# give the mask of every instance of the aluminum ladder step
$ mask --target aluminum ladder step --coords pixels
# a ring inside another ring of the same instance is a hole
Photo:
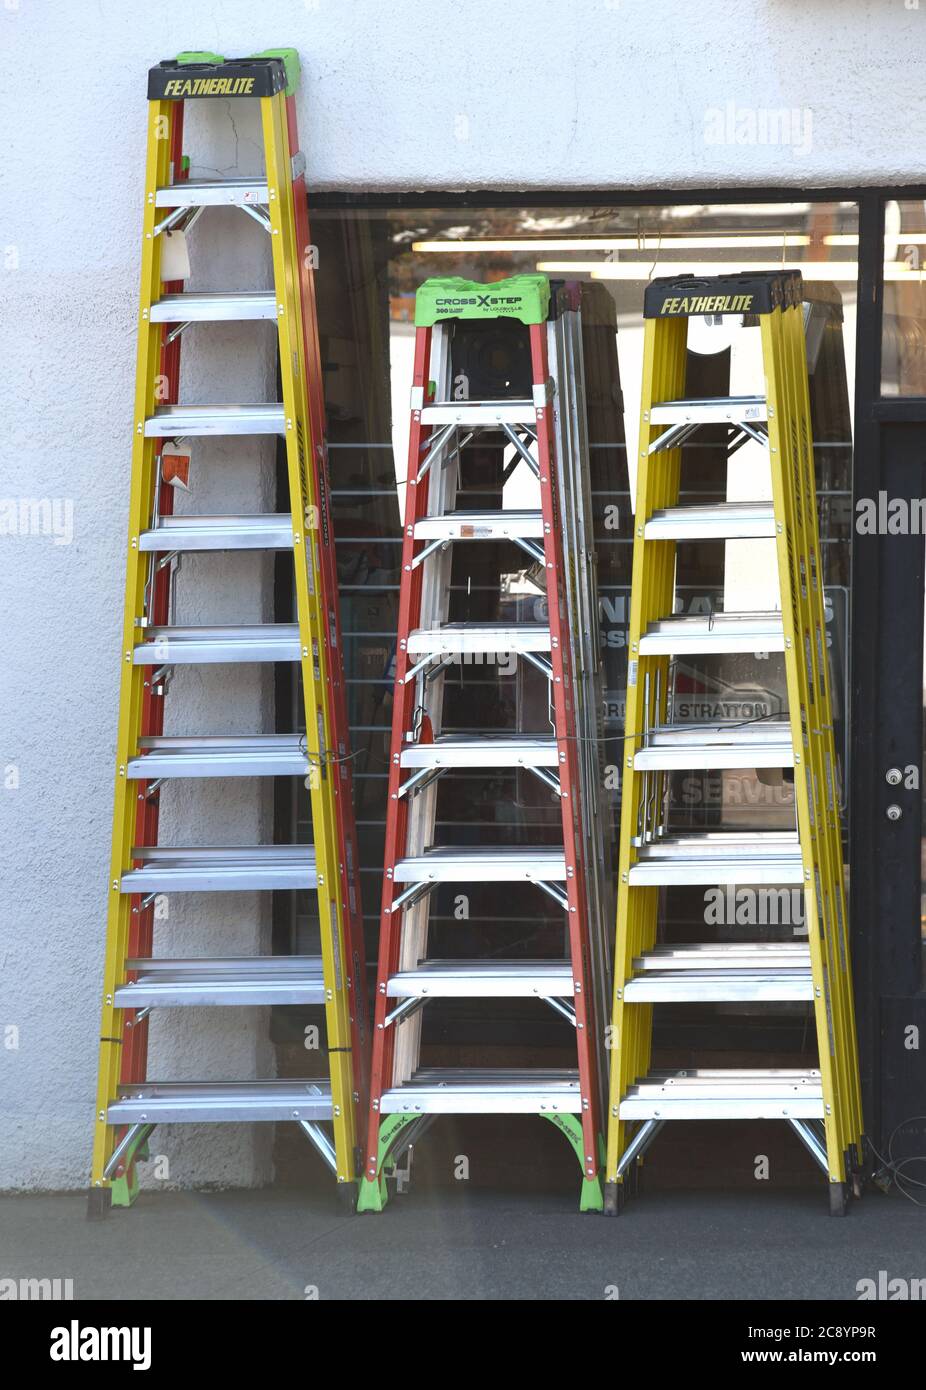
[[[264,205],[269,204],[269,191],[267,179],[262,174],[218,180],[191,180],[160,187],[155,192],[155,206],[173,208],[221,206]]]
[[[504,424],[534,424],[536,420],[536,410],[532,400],[503,400],[479,402],[440,402],[424,406],[421,410],[421,424],[433,425],[457,424],[488,428]]]
[[[471,1068],[428,1068],[417,1071],[405,1085],[383,1091],[380,1103],[380,1113],[481,1114],[535,1114],[551,1112],[578,1114],[583,1110],[577,1070],[518,1069],[509,1071]]]
[[[321,957],[304,956],[273,956],[248,958],[157,959],[127,960],[126,969],[137,973],[137,979],[123,984],[115,991],[115,1004],[120,1008],[287,1004],[320,1004],[326,1001]]]
[[[474,960],[424,960],[412,969],[399,971],[388,979],[386,993],[391,998],[456,998],[571,997],[575,994],[571,961],[478,959]]]
[[[624,985],[624,999],[628,1002],[742,1002],[808,1001],[814,998],[809,946],[801,943],[718,943],[658,947],[633,961],[633,977]]]
[[[475,736],[468,734],[443,734],[430,743],[419,743],[403,747],[400,757],[400,766],[408,768],[558,767],[559,761],[555,739],[532,734],[491,734]]]
[[[699,1069],[686,1071],[654,1071],[629,1088],[618,1105],[621,1120],[748,1119],[824,1119],[824,1107],[820,1072],[813,1069],[752,1069],[720,1070]]]
[[[394,883],[460,882],[513,882],[517,881],[540,882],[565,881],[567,874],[563,848],[544,846],[490,847],[481,846],[435,847],[420,856],[404,858],[395,864]]]
[[[657,726],[649,731],[646,746],[637,750],[634,756],[634,767],[640,770],[649,770],[793,767],[794,757],[790,724],[784,721],[756,721],[751,723],[706,725],[697,723]]]
[[[680,399],[666,401],[653,404],[649,413],[651,423],[672,425],[681,424],[700,424],[723,423],[728,424],[765,422],[768,417],[767,402],[765,396],[753,395],[744,395],[729,397]]]
[[[305,1080],[289,1080],[204,1082],[149,1082],[119,1085],[118,1098],[107,1107],[107,1119],[110,1124],[143,1124],[260,1121],[316,1121],[332,1119],[331,1086],[326,1078]]]
[[[550,652],[551,638],[549,628],[541,624],[516,624],[497,622],[484,624],[470,623],[450,623],[434,629],[419,629],[409,633],[407,649],[411,655],[482,653]]]
[[[674,654],[683,656],[696,654],[727,653],[781,652],[785,650],[781,613],[718,613],[705,616],[676,616],[651,623],[639,641],[640,655]]]
[[[144,434],[148,437],[169,437],[286,434],[286,417],[283,405],[275,403],[222,405],[169,405],[157,407],[154,415],[144,421]]]
[[[310,768],[302,735],[284,735],[167,737],[140,737],[139,755],[131,758],[127,766],[127,776],[133,779],[222,777],[235,776],[306,776]]]
[[[678,542],[719,539],[774,538],[777,532],[772,502],[753,501],[710,505],[683,506],[655,511],[644,526],[644,537],[648,540],[673,540]]]
[[[665,885],[778,884],[804,884],[804,875],[800,847],[796,832],[783,831],[727,832],[720,831],[666,837],[638,847],[637,860],[629,870],[629,885],[634,886]]]
[[[809,944],[794,941],[726,942],[700,943],[662,943],[634,960],[634,972],[651,972],[670,971],[686,968],[718,971],[726,969],[737,970],[751,966],[763,969],[763,963],[776,970],[804,970],[810,968]]]
[[[251,891],[267,889],[315,889],[317,884],[314,846],[298,844],[231,847],[133,847],[132,858],[141,861],[141,865],[122,874],[119,890],[124,893],[141,894],[177,891],[201,892],[224,891]]]
[[[240,550],[290,550],[293,544],[291,515],[286,512],[249,515],[190,515],[161,517],[156,527],[140,532],[138,549],[144,552],[184,552]]]
[[[197,291],[164,295],[150,306],[149,321],[167,323],[220,322],[254,320],[277,320],[278,305],[275,293],[270,291],[209,292]]]
[[[233,627],[177,626],[147,628],[146,639],[134,647],[133,660],[136,665],[156,665],[299,661],[301,654],[298,624],[264,624]]]
[[[456,510],[440,516],[426,517],[414,523],[415,539],[542,539],[544,534],[541,510],[513,510]]]

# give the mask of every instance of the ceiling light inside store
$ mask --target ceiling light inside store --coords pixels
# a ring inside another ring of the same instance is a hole
[[[571,252],[620,250],[655,253],[661,250],[785,249],[792,247],[809,245],[811,238],[805,234],[779,233],[764,234],[731,233],[690,236],[647,234],[640,237],[511,239],[507,240],[441,240],[412,242],[412,251],[423,254],[446,253],[463,254],[527,251]]]
[[[674,277],[684,275],[709,276],[778,270],[799,270],[806,280],[826,280],[854,281],[858,279],[859,268],[857,261],[790,261],[770,265],[758,260],[754,262],[730,262],[718,261],[699,263],[681,261],[667,262],[591,262],[543,261],[536,264],[537,271],[559,275],[588,274],[594,279],[639,281],[659,277]],[[884,279],[920,281],[923,273],[900,262],[887,262],[884,266]]]

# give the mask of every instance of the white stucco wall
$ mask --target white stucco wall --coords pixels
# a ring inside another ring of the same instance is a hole
[[[301,127],[311,186],[328,189],[591,188],[890,183],[926,178],[926,9],[898,0],[538,0],[405,0],[157,0],[0,0],[2,183],[0,246],[3,424],[0,434],[0,498],[54,499],[74,512],[69,544],[41,534],[0,537],[0,851],[3,857],[0,944],[0,1188],[82,1186],[88,1177],[106,893],[129,459],[147,66],[186,47],[210,48],[234,55],[286,42],[302,55]],[[189,1015],[168,1041],[154,1025],[155,1069],[163,1075],[255,1075],[270,1063],[263,1029],[223,1011],[205,1020]],[[232,686],[216,671],[180,672],[171,718],[182,700],[186,732],[270,728],[269,674],[244,669]],[[167,791],[174,842],[260,839],[270,828],[268,802],[256,803],[252,784]],[[186,561],[181,585],[201,574],[196,600],[183,598],[189,620],[261,620],[269,604],[266,562],[241,556]],[[232,1128],[169,1138],[176,1179],[254,1183],[269,1174],[265,1135]],[[265,950],[267,925],[257,901],[200,901],[178,905],[170,927],[187,950]],[[255,331],[236,328],[212,335],[203,363],[186,380],[190,399],[249,399],[272,384],[269,344],[251,366],[244,353]],[[199,450],[195,510],[257,510],[268,505],[270,467],[216,443]],[[214,168],[248,170],[256,153],[236,107],[237,146],[226,109],[213,112],[204,150]],[[242,249],[208,284],[231,287],[258,284],[261,231],[235,223]],[[784,107],[797,113],[786,142],[749,141],[750,128]]]

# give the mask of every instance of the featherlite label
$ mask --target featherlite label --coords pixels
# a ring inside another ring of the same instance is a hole
[[[680,297],[668,297],[662,301],[659,310],[659,315],[690,315],[734,313],[744,313],[750,311],[755,295],[751,294],[735,294]]]
[[[165,82],[163,90],[166,98],[178,98],[212,96],[247,96],[253,92],[255,81],[254,77],[213,77],[214,78],[171,79]]]

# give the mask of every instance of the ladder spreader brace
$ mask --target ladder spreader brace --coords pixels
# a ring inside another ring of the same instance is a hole
[[[281,49],[234,61],[203,53],[183,54],[150,70],[135,417],[113,838],[90,1215],[133,1202],[150,1132],[160,1123],[287,1121],[298,1123],[349,1196],[356,1190],[356,1109],[365,1106],[365,971],[333,532],[329,512],[324,406],[302,157],[298,150],[295,100],[300,68],[295,49]],[[328,1077],[286,1081],[158,1082],[147,1080],[147,1020],[154,1007],[276,1003],[323,1005],[327,1024]],[[315,890],[319,899],[321,957],[202,958],[155,959],[154,908],[161,894],[250,890]],[[168,848],[158,846],[160,788],[168,777],[299,776],[309,789],[314,845]],[[168,673],[180,662],[299,661],[304,686],[306,733],[287,735],[163,737],[163,715]],[[166,441],[216,435],[268,436],[284,440],[292,513],[243,517],[173,516],[174,488],[163,478],[162,449]],[[217,550],[292,550],[298,622],[256,627],[180,627],[175,624],[171,579],[184,552]],[[259,405],[187,406],[178,403],[180,334],[188,324],[271,319],[277,327],[283,400]],[[269,231],[273,278],[272,290],[184,293],[184,282],[161,283],[162,234],[174,228],[190,231],[207,208],[239,206]],[[262,175],[196,182],[182,153],[184,102],[212,98],[259,99],[265,163]]]
[[[616,1214],[644,1153],[668,1119],[785,1119],[828,1177],[832,1212],[842,1214],[862,1158],[862,1123],[843,870],[837,762],[834,742],[800,273],[779,271],[655,280],[646,289],[642,415],[638,454],[621,821],[605,1209]],[[759,1002],[805,1000],[813,1004],[819,1060],[817,1068],[652,1070],[652,1005],[669,1002],[708,1003],[737,1000]],[[809,942],[723,942],[677,945],[660,939],[660,893],[666,885],[797,884],[803,889]],[[783,651],[790,713],[786,723],[674,724],[669,660],[711,653]],[[675,769],[793,767],[797,824],[794,830],[677,832],[667,818],[669,779]],[[675,615],[676,546],[684,541],[758,538],[774,539],[780,609],[769,613],[716,613],[707,619]],[[766,395],[709,400],[684,398],[688,317],[701,313],[747,314],[760,331]],[[768,450],[773,501],[679,507],[682,445],[704,424],[730,426],[729,455],[751,438]]]
[[[581,1209],[600,1209],[599,1040],[587,901],[578,719],[594,701],[579,689],[575,668],[578,641],[563,559],[564,518],[556,471],[568,464],[558,453],[548,352],[550,287],[543,276],[522,276],[487,287],[457,280],[426,282],[418,292],[387,813],[385,863],[367,1153],[359,1210],[381,1211],[387,1196],[385,1177],[411,1132],[437,1114],[536,1113],[552,1121],[573,1145],[583,1176]],[[576,1071],[429,1068],[420,1064],[421,1009],[428,999],[538,996],[575,1028]],[[566,913],[569,947],[566,961],[440,960],[427,956],[428,901],[439,884],[493,882],[537,885]],[[558,797],[563,840],[559,847],[447,847],[433,844],[438,780],[456,768],[527,767]],[[535,666],[549,682],[550,729],[536,734],[445,734],[442,719],[444,674],[453,660],[510,652]],[[542,567],[548,622],[448,623],[451,546],[507,538]],[[529,343],[532,383],[530,399],[452,400],[451,351],[455,324],[479,318],[490,328],[504,318],[518,320]],[[522,462],[536,481],[540,505],[533,511],[462,511],[454,506],[467,446],[489,435],[500,454],[498,488]],[[555,362],[559,393],[572,386]]]

